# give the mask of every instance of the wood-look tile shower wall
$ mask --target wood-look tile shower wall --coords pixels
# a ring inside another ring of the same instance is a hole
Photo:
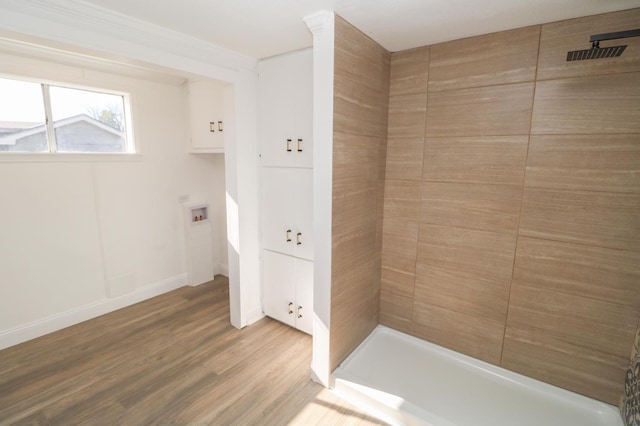
[[[331,323],[330,328],[330,361],[332,370],[378,325],[383,206],[389,83],[390,53],[341,18],[336,15],[335,28],[333,169],[332,254]]]
[[[498,365],[612,403],[617,403],[640,311],[640,38],[602,42],[602,46],[629,44],[620,58],[566,63],[566,51],[589,48],[589,35],[640,27],[640,8],[459,40],[392,54],[384,210],[380,323]]]

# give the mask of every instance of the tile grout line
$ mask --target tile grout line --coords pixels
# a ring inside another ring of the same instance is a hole
[[[431,73],[431,59],[432,49],[429,45],[428,52],[428,62],[426,68],[427,74],[424,118],[425,122],[424,131],[422,137],[423,148],[422,151],[422,168],[420,178],[419,201],[418,205],[417,232],[417,236],[415,246],[415,257],[414,266],[411,311],[409,317],[410,328],[413,328],[413,320],[416,300],[415,296],[416,290],[417,271],[419,243],[420,241],[420,219],[422,207],[423,188],[425,164],[425,154],[427,147],[427,127],[429,95],[429,80]]]
[[[508,325],[509,313],[511,306],[511,300],[517,255],[518,247],[520,236],[520,226],[523,209],[526,175],[531,139],[531,132],[533,125],[533,120],[538,73],[541,47],[542,25],[539,25],[538,43],[538,47],[536,59],[536,65],[533,83],[533,90],[531,102],[531,108],[527,147],[521,186],[522,187],[520,208],[518,218],[518,224],[516,230],[516,240],[513,253],[513,257],[511,278],[509,282],[509,288],[507,302],[507,308],[505,316],[502,340],[502,346],[500,352],[500,359],[499,366],[503,366],[507,326]]]

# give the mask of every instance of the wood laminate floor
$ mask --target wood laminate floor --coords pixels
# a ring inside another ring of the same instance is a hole
[[[229,324],[228,280],[218,275],[214,281],[197,287],[186,287],[16,346],[0,351],[0,425],[232,425],[254,425],[317,424],[338,425],[381,424],[378,420],[343,401],[328,390],[310,380],[311,337],[268,318],[239,331]]]

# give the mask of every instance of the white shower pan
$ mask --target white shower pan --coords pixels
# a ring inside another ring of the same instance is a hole
[[[621,417],[616,407],[498,367],[383,326],[378,326],[362,343],[334,372],[334,390],[346,399],[391,424],[404,425],[458,426],[624,426]]]

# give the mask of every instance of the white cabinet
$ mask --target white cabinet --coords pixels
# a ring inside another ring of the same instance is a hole
[[[261,140],[262,166],[299,167],[312,167],[312,159],[313,143],[312,139],[313,123],[312,113],[313,75],[312,49],[307,49],[261,61],[259,65],[259,116],[258,123]]]
[[[262,188],[261,192],[262,218],[262,238],[263,248],[309,260],[313,260],[313,224],[312,201],[313,182],[312,169],[284,168],[274,168],[262,167]]]
[[[308,49],[260,61],[259,66],[258,135],[260,143],[261,159],[260,203],[261,211],[263,309],[265,314],[311,335],[313,322],[313,216],[312,123],[313,61],[312,50]]]
[[[265,314],[273,318],[307,333],[312,334],[313,315],[312,300],[313,264],[309,261],[267,250],[263,251],[263,276],[265,284],[268,283],[263,300]]]
[[[224,84],[213,80],[203,80],[188,83],[189,113],[190,126],[189,147],[189,152],[196,153],[224,153]]]

